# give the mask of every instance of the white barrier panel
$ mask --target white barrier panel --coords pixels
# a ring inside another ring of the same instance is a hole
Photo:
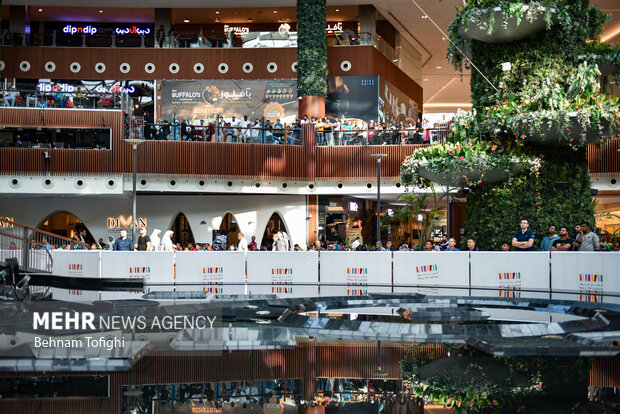
[[[115,252],[107,251],[102,251],[101,264],[101,278],[120,278],[124,279],[143,278],[145,284],[166,284],[172,287],[174,283],[173,277],[174,271],[174,252],[153,252],[139,251],[129,252],[119,251]]]
[[[176,273],[175,282],[177,291],[201,291],[213,294],[244,294],[245,272],[245,256],[244,252],[225,251],[227,252],[203,251],[198,252],[190,251],[176,252]]]
[[[51,288],[52,294],[52,299],[57,300],[72,302],[89,302],[98,301],[100,298],[100,291],[92,291],[73,289],[69,289],[59,288],[53,287],[55,288]]]
[[[551,257],[552,291],[570,291],[586,295],[615,294],[620,294],[620,254],[612,252],[552,252]]]
[[[586,291],[579,293],[559,293],[553,292],[551,296],[553,300],[559,300],[576,301],[590,303],[597,303],[620,304],[620,296],[613,296],[598,294],[591,292]]]
[[[362,289],[369,285],[392,285],[391,252],[349,252],[328,251],[320,253],[321,271],[321,285],[328,284],[334,284],[348,286],[358,286]]]
[[[321,284],[320,291],[320,297],[335,296],[363,296],[374,293],[391,293],[391,286],[371,286],[363,285],[365,286],[355,285],[329,285]]]
[[[502,252],[471,252],[471,288],[494,288],[505,291],[536,290],[549,291],[549,252],[516,252],[512,253]]]
[[[60,250],[58,249],[51,252],[53,261],[52,274],[62,276],[92,278],[101,278],[101,251],[83,250]]]
[[[413,286],[444,286],[469,287],[469,252],[393,252],[394,286],[404,285]]]
[[[543,292],[535,291],[525,291],[521,290],[511,287],[504,289],[471,289],[471,297],[490,297],[506,299],[517,299],[521,298],[534,299],[550,299],[550,294],[548,290]]]
[[[433,287],[432,286],[424,287],[396,286],[394,286],[393,291],[394,294],[403,294],[414,293],[421,294],[427,296],[439,296],[462,297],[469,297],[469,288],[459,288],[461,289]]]
[[[269,285],[263,284],[255,285],[247,284],[247,293],[254,295],[271,295],[275,294],[278,298],[292,298],[315,297],[319,296],[318,285]]]
[[[250,251],[247,257],[247,284],[268,284],[273,286],[286,288],[287,285],[310,284],[318,284],[318,253],[314,251],[304,252],[270,252]]]

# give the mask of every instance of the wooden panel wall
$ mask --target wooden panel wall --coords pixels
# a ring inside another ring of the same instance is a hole
[[[593,359],[592,368],[590,376],[590,386],[611,387],[620,387],[620,356],[614,357],[596,357]]]
[[[20,172],[81,173],[100,173],[127,172],[131,171],[131,155],[130,146],[121,141],[124,127],[124,118],[121,111],[101,110],[80,110],[50,109],[38,110],[22,108],[0,108],[0,125],[26,126],[67,127],[104,127],[112,129],[112,150],[41,149],[19,148],[0,148],[0,172],[7,173]],[[42,151],[48,151],[50,158],[46,160],[42,155]]]
[[[258,79],[293,78],[297,76],[290,66],[297,60],[295,48],[271,48],[267,49],[219,48],[207,49],[185,48],[172,49],[136,48],[87,48],[2,46],[2,58],[7,65],[2,73],[4,77],[33,78],[75,79],[97,80],[102,79],[131,80],[158,79]],[[241,69],[246,61],[252,63],[254,68],[252,73],[248,74]],[[21,71],[19,66],[22,61],[30,61],[31,69],[26,72]],[[44,66],[49,61],[56,63],[56,70],[51,73],[45,70]],[[106,69],[104,73],[97,73],[94,66],[99,62],[105,63]],[[81,71],[76,74],[70,70],[70,65],[74,62],[80,63]],[[276,72],[271,73],[266,70],[269,62],[275,62],[278,67]],[[228,72],[223,74],[218,71],[219,63],[226,63],[229,67]],[[194,63],[202,63],[205,71],[199,74],[194,71]],[[145,72],[146,63],[153,63],[156,70],[151,74]],[[130,64],[130,71],[125,74],[119,70],[122,63]],[[169,65],[176,62],[179,66],[178,74],[170,72]]]
[[[307,399],[311,399],[314,393],[315,378],[320,377],[349,378],[369,378],[371,373],[377,369],[377,343],[335,343],[301,343],[297,348],[284,350],[273,350],[225,352],[220,356],[201,357],[197,356],[151,356],[141,359],[135,366],[133,375],[135,384],[173,384],[199,382],[236,381],[282,379],[303,379],[304,394]],[[129,372],[110,373],[110,399],[16,401],[0,401],[0,412],[8,414],[14,413],[19,414],[41,412],[49,414],[63,413],[82,414],[106,414],[120,412],[122,399],[121,386],[132,384],[132,378]],[[388,373],[387,379],[400,379],[399,362],[411,345],[403,344],[384,344],[382,346],[382,370]],[[428,345],[423,348],[428,352],[435,349],[435,359],[446,356],[446,349],[440,345]],[[41,373],[0,373],[1,377],[37,376]],[[101,373],[56,373],[53,375],[101,375]]]
[[[387,145],[383,146],[358,146],[336,147],[316,147],[317,169],[317,176],[327,180],[330,179],[337,180],[342,178],[359,179],[371,179],[376,181],[377,173],[377,163],[375,158],[371,157],[371,154],[382,153],[389,155],[381,160],[381,176],[387,178],[394,179],[398,177],[400,172],[400,164],[404,158],[420,146],[416,145],[406,145],[400,146]]]
[[[587,151],[587,155],[590,172],[595,175],[614,173],[620,173],[620,139],[613,139],[599,146],[593,145],[588,146]]]
[[[343,179],[376,180],[376,161],[370,154],[384,153],[389,155],[382,162],[381,175],[387,179],[398,179],[401,161],[420,145],[320,147],[315,146],[314,130],[307,124],[304,128],[305,143],[301,146],[288,146],[284,145],[149,141],[138,148],[138,172],[148,174],[202,175],[214,178],[237,178],[313,180],[336,180]],[[112,150],[102,150],[0,148],[0,173],[44,173],[48,171],[53,174],[74,173],[130,173],[132,168],[131,147],[122,141],[124,121],[121,111],[99,110],[52,109],[39,110],[24,108],[0,108],[0,125],[14,126],[81,127],[87,128],[104,126],[112,129]],[[615,175],[620,173],[620,140],[614,139],[598,147],[594,145],[588,147],[587,152],[590,171],[595,175]],[[47,150],[51,157],[47,161],[40,153]]]

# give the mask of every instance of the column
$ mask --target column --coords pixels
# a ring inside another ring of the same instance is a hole
[[[376,10],[374,5],[359,5],[360,27],[360,44],[365,45],[372,45],[376,36]]]

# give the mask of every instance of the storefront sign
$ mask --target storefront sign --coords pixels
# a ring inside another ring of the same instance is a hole
[[[343,31],[343,26],[342,22],[337,22],[330,25],[329,22],[326,26],[326,33],[329,34],[342,33]]]
[[[282,122],[291,122],[297,116],[297,101],[296,80],[292,79],[282,80],[207,80],[185,81],[164,81],[162,87],[162,119],[183,118],[192,121],[196,119],[214,120],[216,114],[225,114],[226,118],[234,116],[238,119],[243,119],[247,115],[249,120],[265,118],[273,122],[280,118]]]
[[[14,218],[12,217],[0,217],[5,220],[7,221],[0,221],[0,228],[13,228],[14,224],[13,226]]]
[[[249,31],[249,27],[231,26],[225,24],[224,27],[224,32],[226,33],[231,32],[237,35],[239,35],[248,34],[250,30]]]
[[[133,216],[126,218],[121,214],[118,218],[108,217],[106,221],[106,227],[109,229],[114,229],[127,228],[131,227]],[[136,227],[148,227],[146,218],[141,218],[139,217],[136,222]]]
[[[41,92],[59,92],[70,93],[75,92],[76,88],[75,86],[65,83],[57,84],[39,83],[37,86],[37,90]]]
[[[137,35],[142,36],[147,35],[151,33],[151,28],[142,26],[130,25],[132,26],[117,26],[112,29],[113,33],[118,36],[131,35]],[[97,33],[103,31],[99,28],[91,25],[83,26],[74,26],[71,24],[62,27],[62,32],[69,35],[82,34],[94,35]]]

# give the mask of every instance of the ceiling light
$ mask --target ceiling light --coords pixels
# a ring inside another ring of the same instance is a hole
[[[248,19],[248,22],[252,22],[252,18],[250,16]]]
[[[220,19],[216,17],[215,20],[216,23],[220,22]]]
[[[99,10],[99,13],[103,13],[103,10]]]
[[[184,19],[184,23],[188,23],[191,21],[188,19]]]
[[[42,12],[44,10],[42,9],[38,9],[38,12]]]
[[[334,11],[338,12],[341,10],[337,9]]]
[[[438,66],[440,65],[436,66],[436,69],[441,69],[442,67],[443,66]]]
[[[426,19],[429,17],[426,15],[422,15],[421,17],[422,19]]]
[[[425,78],[422,80],[426,81],[429,81],[429,78]]]
[[[217,11],[214,13],[218,14],[221,12]]]
[[[276,14],[277,12],[277,10],[274,10],[273,13]]]
[[[446,39],[446,37],[442,37],[442,40],[445,41]]]

